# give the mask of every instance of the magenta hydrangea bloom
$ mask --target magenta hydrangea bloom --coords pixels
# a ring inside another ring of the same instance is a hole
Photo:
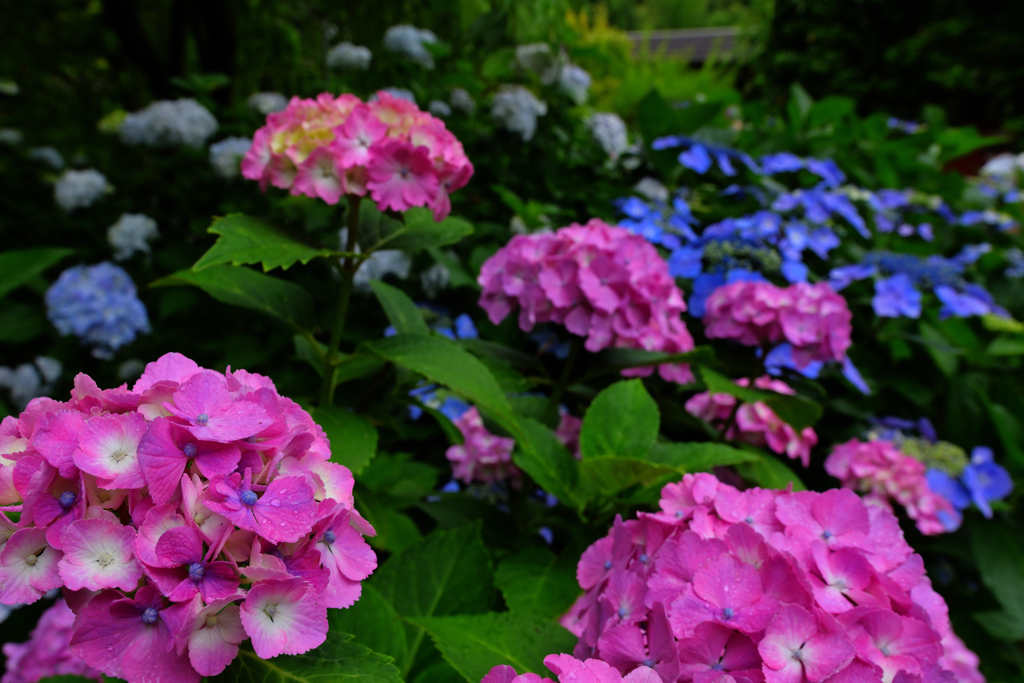
[[[835,447],[825,462],[825,470],[841,481],[844,486],[864,493],[866,500],[891,510],[891,500],[900,503],[923,534],[934,535],[954,530],[960,525],[960,516],[948,499],[930,489],[927,480],[927,467],[920,461],[900,451],[892,442],[884,440],[861,441],[854,439]]]
[[[809,466],[811,448],[818,443],[817,433],[808,426],[798,432],[779,418],[769,406],[761,401],[739,404],[736,398],[728,394],[712,394],[708,392],[701,392],[690,398],[685,405],[688,412],[720,429],[725,428],[726,439],[746,442],[758,447],[767,447],[777,453],[786,455],[792,459],[799,459],[805,468]],[[756,388],[794,396],[795,391],[784,382],[764,375],[753,382]],[[741,378],[735,381],[738,386],[748,387],[750,383],[748,378]]]
[[[518,305],[520,329],[528,332],[535,324],[552,322],[563,325],[573,334],[585,338],[586,350],[595,352],[611,347],[678,353],[694,349],[693,340],[680,316],[687,309],[682,294],[669,273],[668,265],[651,244],[624,228],[610,226],[599,220],[593,219],[584,225],[573,224],[550,234],[518,235],[483,264],[478,281],[483,290],[479,303],[486,310],[491,321],[497,325]],[[685,384],[694,380],[688,365],[663,364],[658,371],[667,380]],[[622,373],[631,376],[647,376],[653,373],[653,367],[631,369]]]
[[[704,320],[706,326],[705,333],[709,338],[731,339],[749,346],[768,347],[784,341],[791,343],[794,364],[800,370],[813,361],[843,361],[851,344],[852,316],[844,299],[825,282],[814,284],[798,283],[782,288],[767,282],[744,282],[729,283],[715,290],[706,300]]]
[[[102,674],[89,666],[71,651],[70,644],[75,616],[63,599],[59,599],[41,615],[35,627],[29,635],[29,640],[23,643],[7,643],[3,645],[3,653],[6,658],[6,672],[0,679],[0,683],[32,683],[55,676],[78,676],[102,682]]]
[[[474,482],[492,484],[501,481],[509,481],[518,487],[522,473],[512,462],[512,454],[515,444],[514,439],[497,436],[486,429],[477,407],[471,407],[453,422],[463,435],[464,443],[448,447],[446,457],[452,464],[453,477],[468,484]],[[583,421],[560,409],[560,421],[554,436],[579,459],[579,433]]]
[[[433,209],[435,220],[442,220],[450,211],[450,193],[464,186],[474,171],[460,142],[446,128],[444,122],[421,110],[414,104],[380,91],[372,101],[364,102],[349,93],[336,97],[324,92],[315,99],[292,98],[285,110],[268,115],[266,125],[255,133],[252,146],[241,163],[243,177],[258,181],[263,189],[270,185],[335,204],[344,195],[371,196],[381,209],[402,211],[419,206]]]
[[[304,409],[278,393],[270,379],[240,370],[215,373],[178,354],[169,354],[150,364],[134,387],[102,390],[84,374],[77,377],[70,402],[35,398],[18,418],[5,418],[0,425],[0,492],[7,491],[5,511],[20,513],[18,524],[0,513],[0,603],[31,603],[53,588],[65,587],[75,618],[69,645],[82,666],[132,682],[193,681],[222,672],[236,656],[241,643],[250,638],[259,656],[304,652],[324,641],[327,607],[348,607],[360,597],[360,582],[376,569],[376,556],[363,538],[375,532],[354,508],[352,475],[346,467],[330,462],[331,448],[324,432]]]
[[[907,544],[892,513],[840,488],[822,493],[736,489],[707,474],[685,475],[681,483],[664,487],[660,513],[639,513],[636,520],[616,521],[610,534],[583,553],[578,572],[584,592],[561,622],[580,639],[573,653],[549,657],[546,663],[557,674],[572,672],[565,680],[596,681],[640,680],[706,683],[712,681],[791,683],[848,683],[854,681],[983,680],[977,670],[977,659],[952,632],[945,603],[932,588],[921,560]]]

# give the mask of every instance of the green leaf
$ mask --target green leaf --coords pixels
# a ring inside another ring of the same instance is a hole
[[[372,584],[364,581],[358,602],[346,609],[328,609],[329,632],[356,633],[356,642],[376,652],[385,653],[397,660],[405,659],[408,649],[406,630],[401,618],[391,605]]]
[[[1004,610],[1008,622],[1014,625],[1014,632],[1024,632],[1024,555],[1019,542],[1020,534],[1014,532],[1003,523],[995,521],[986,521],[981,523],[970,523],[967,535],[970,540],[982,581],[995,597]]]
[[[584,416],[580,436],[580,448],[583,459],[615,457],[639,460],[646,459],[657,438],[660,422],[660,414],[656,403],[650,396],[639,379],[618,382],[603,390],[594,400]]]
[[[351,641],[353,636],[347,633],[331,630],[325,643],[319,647],[303,655],[280,656],[272,659],[262,659],[247,647],[241,648],[235,660],[220,674],[209,679],[211,683],[310,683],[322,681],[342,681],[354,683],[401,683],[402,679],[392,659]]]
[[[0,252],[0,297],[28,282],[64,258],[74,253],[72,249],[41,247]]]
[[[299,358],[305,361],[322,377],[325,371],[326,346],[315,340],[311,334],[297,334],[293,336],[294,349]]]
[[[690,443],[656,443],[651,450],[648,460],[653,463],[674,467],[685,472],[709,471],[716,466],[729,466],[758,461],[759,455],[722,444],[710,442],[692,442]]]
[[[216,242],[193,266],[192,270],[198,272],[213,266],[228,264],[238,266],[242,265],[261,264],[265,273],[279,267],[286,270],[297,262],[304,264],[317,257],[329,257],[340,253],[332,250],[314,248],[296,240],[261,220],[244,214],[235,213],[215,219],[208,232],[219,236]]]
[[[353,474],[360,474],[376,453],[378,438],[377,430],[370,422],[356,414],[335,406],[319,406],[311,412],[313,418],[323,429],[331,444],[331,462],[343,465],[351,470]]]
[[[357,353],[342,357],[334,371],[334,384],[337,386],[349,381],[365,377],[379,371],[387,363],[377,355],[357,352]]]
[[[1024,355],[1024,339],[1017,337],[1012,337],[1004,335],[1000,335],[991,342],[984,351],[985,355],[992,356],[1007,356]]]
[[[987,314],[982,317],[983,326],[990,331],[1024,333],[1024,324],[1014,319],[1000,316],[993,314]]]
[[[249,268],[221,265],[207,268],[199,272],[183,270],[155,281],[149,286],[156,287],[187,285],[198,287],[220,302],[253,310],[278,319],[300,332],[310,328],[314,325],[314,310],[312,298],[306,290],[296,284],[263,274]]]
[[[456,243],[473,232],[472,224],[462,219],[450,216],[439,222],[434,222],[431,210],[422,208],[413,208],[404,213],[404,224],[391,218],[380,212],[372,202],[364,201],[360,206],[359,240],[365,253],[381,249],[405,249],[412,250],[443,246]]]
[[[542,488],[564,502],[582,510],[585,504],[585,498],[578,489],[579,483],[579,464],[562,444],[556,438],[551,430],[536,420],[529,418],[519,418],[519,425],[523,438],[517,440],[513,460],[516,465],[525,472]]]
[[[411,299],[402,291],[379,280],[372,280],[369,285],[381,305],[390,323],[399,334],[428,335],[430,331],[419,309]]]
[[[367,538],[367,542],[375,549],[391,552],[398,552],[420,541],[423,537],[418,528],[409,516],[398,511],[361,487],[357,487],[355,498],[358,510],[376,530],[376,536]]]
[[[564,552],[562,557],[558,557],[547,548],[531,546],[506,559],[498,565],[495,575],[495,583],[501,591],[510,610],[515,613],[527,614],[554,619],[565,613],[581,592],[576,577],[576,555]]]
[[[462,614],[473,614],[487,611],[494,601],[493,569],[480,536],[480,524],[472,524],[445,531],[436,531],[427,538],[396,553],[371,577],[370,582],[393,607],[398,614],[408,620]],[[408,650],[404,658],[397,662],[402,673],[408,674],[422,644],[425,633],[422,627],[411,623],[406,623]]]
[[[702,346],[685,353],[672,354],[635,349],[608,349],[602,355],[602,369],[611,372],[618,372],[623,369],[656,365],[667,363],[690,363],[703,364],[712,362],[716,359],[713,349],[708,346]]]
[[[421,374],[433,381],[443,384],[461,395],[481,409],[490,413],[507,429],[514,432],[518,429],[508,402],[493,376],[484,364],[453,341],[438,335],[426,337],[399,334],[393,337],[378,340],[368,345],[369,349],[387,360]]]
[[[738,473],[743,477],[754,482],[760,487],[768,489],[782,489],[791,484],[794,491],[806,490],[805,486],[796,473],[785,464],[772,456],[762,456],[751,462],[741,464],[736,467]]]
[[[667,476],[679,475],[681,471],[677,467],[653,463],[640,459],[613,457],[602,457],[591,459],[585,459],[580,464],[581,479],[601,496],[612,497],[620,492],[637,485],[649,485]]]
[[[471,683],[479,681],[496,665],[510,665],[520,674],[528,672],[542,674],[547,671],[543,664],[543,658],[552,653],[571,652],[577,640],[568,631],[552,621],[538,617],[511,613],[490,613],[472,616],[457,616],[413,619],[413,623],[426,628],[446,660]]]
[[[953,377],[957,371],[959,359],[947,339],[937,330],[933,327],[921,322],[919,329],[923,344],[940,370],[947,377]]]
[[[808,92],[798,83],[791,84],[791,100],[795,105],[801,121],[806,118],[814,103]]]

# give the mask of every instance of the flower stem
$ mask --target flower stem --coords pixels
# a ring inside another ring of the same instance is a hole
[[[335,386],[334,379],[334,372],[339,360],[339,348],[346,321],[353,285],[353,277],[361,262],[356,256],[345,256],[339,271],[341,279],[335,313],[328,347],[321,393],[321,406],[332,406]],[[354,195],[347,195],[348,203],[347,230],[347,239],[344,249],[346,253],[351,254],[355,251],[358,241],[359,211],[361,197]]]
[[[569,384],[573,368],[578,357],[582,346],[582,341],[575,337],[572,341],[569,356],[564,366],[561,374],[553,390],[548,404],[545,411],[547,417],[553,421],[557,421],[558,415],[558,408],[561,398]]]

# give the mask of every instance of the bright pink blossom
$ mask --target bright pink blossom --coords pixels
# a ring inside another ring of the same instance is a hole
[[[705,333],[710,338],[732,339],[746,345],[763,347],[787,340],[792,345],[793,361],[799,369],[813,361],[844,361],[850,342],[852,316],[844,299],[825,282],[815,284],[797,283],[783,289],[767,282],[736,282],[717,288],[708,298],[705,305]]]
[[[324,92],[314,100],[293,98],[285,110],[268,115],[266,124],[255,133],[252,146],[241,163],[243,177],[258,181],[264,191],[269,183],[295,194],[321,199],[329,204],[337,204],[343,194],[363,196],[369,193],[380,208],[402,211],[415,206],[431,207],[436,220],[442,220],[450,211],[450,193],[466,184],[474,171],[462,146],[441,121],[407,102],[380,91],[373,101],[364,103],[350,93],[336,97]]]
[[[240,643],[250,637],[259,656],[301,652],[317,646],[326,637],[326,607],[347,607],[360,597],[361,583],[376,567],[376,556],[362,537],[375,532],[354,508],[352,473],[330,460],[331,444],[307,411],[278,393],[271,379],[241,370],[219,373],[204,369],[179,354],[169,354],[148,365],[134,389],[102,390],[86,375],[76,377],[70,402],[36,398],[19,417],[0,420],[0,496],[8,494],[6,511],[19,514],[17,523],[0,513],[0,603],[31,603],[48,591],[63,586],[75,616],[70,648],[86,672],[89,667],[131,683],[186,682],[221,673],[237,655]]]
[[[498,324],[518,305],[520,329],[527,331],[539,323],[563,324],[570,333],[584,338],[587,351],[596,352],[608,347],[640,349],[674,354],[693,350],[693,341],[680,316],[686,309],[682,294],[669,273],[667,264],[647,241],[623,228],[609,226],[596,218],[584,225],[574,224],[550,234],[518,235],[483,264],[478,281],[483,290],[479,303],[486,310],[491,321]],[[688,365],[666,364],[659,366],[659,373],[667,380],[683,383],[693,381]],[[624,371],[627,376],[649,376],[655,369],[649,366]]]
[[[701,392],[688,399],[685,405],[688,412],[720,429],[724,428],[726,439],[741,441],[760,447],[766,446],[776,453],[787,455],[790,459],[799,459],[805,467],[809,466],[811,448],[817,444],[818,438],[816,432],[808,426],[798,432],[785,422],[763,401],[739,404],[736,398],[727,394],[712,394],[708,392]],[[786,383],[764,375],[754,381],[754,386],[759,389],[789,395],[796,393]],[[749,387],[749,378],[736,379],[736,384],[742,387]]]
[[[981,681],[976,657],[954,636],[943,599],[931,588],[921,560],[905,542],[893,514],[841,488],[823,493],[736,489],[705,473],[663,487],[660,513],[640,513],[637,520],[616,520],[610,533],[583,553],[577,573],[584,593],[561,620],[579,639],[573,655],[550,656],[546,662],[555,673],[571,672],[580,681],[614,681],[640,674],[678,683],[867,683],[954,680]]]
[[[455,424],[463,435],[464,443],[447,448],[446,457],[453,465],[453,476],[466,483],[477,481],[488,484],[509,479],[518,480],[521,475],[519,469],[512,464],[513,439],[494,435],[485,428],[482,417],[476,407],[472,407],[456,420]]]
[[[35,627],[29,635],[29,640],[23,643],[10,642],[3,645],[3,653],[6,658],[6,673],[0,679],[0,683],[31,683],[57,676],[77,676],[94,679],[102,683],[102,675],[71,652],[70,643],[75,616],[63,599],[59,599],[41,615]]]
[[[844,486],[865,493],[867,499],[890,510],[891,501],[895,501],[904,507],[909,517],[915,521],[918,528],[924,534],[941,534],[956,528],[959,523],[959,515],[948,500],[929,488],[926,477],[927,468],[922,462],[900,451],[893,443],[884,440],[862,441],[854,439],[836,446],[825,462],[825,470],[840,480]]]
[[[326,608],[316,602],[316,596],[307,582],[297,578],[263,581],[251,589],[241,607],[241,623],[252,640],[254,649],[260,657],[268,658],[283,654],[302,654],[322,644],[326,638],[327,630]]]

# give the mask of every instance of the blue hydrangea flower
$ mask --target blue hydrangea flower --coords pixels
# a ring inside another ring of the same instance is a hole
[[[914,286],[913,280],[905,274],[899,273],[890,277],[876,281],[875,286],[875,293],[872,299],[872,306],[876,314],[881,317],[896,318],[900,317],[919,318],[921,314],[922,294]]]
[[[940,309],[940,319],[945,319],[949,317],[967,317],[984,315],[993,311],[991,303],[979,295],[978,288],[974,287],[974,291],[959,292],[946,284],[935,287],[934,292],[943,305]]]
[[[695,278],[701,274],[702,270],[702,262],[704,251],[703,247],[696,247],[682,246],[671,253],[668,260],[669,272],[672,277],[681,277],[689,279]]]
[[[765,175],[773,175],[778,173],[799,171],[804,168],[804,161],[797,156],[788,152],[781,152],[774,154],[770,154],[761,158],[760,163],[762,170]]]
[[[841,185],[846,179],[845,173],[842,172],[834,161],[830,159],[821,159],[809,158],[805,160],[807,170],[816,175],[822,178],[825,185],[829,187],[835,187]]]
[[[969,463],[957,478],[943,471],[933,468],[927,472],[927,481],[930,488],[947,499],[958,510],[966,509],[973,503],[987,519],[992,517],[991,502],[1003,499],[1011,493],[1014,487],[1013,481],[1006,469],[994,462],[993,452],[989,447],[974,447]]]
[[[48,290],[45,296],[48,318],[62,335],[74,334],[91,348],[94,357],[110,359],[116,350],[135,340],[138,335],[148,333],[150,328],[146,307],[139,299],[132,278],[121,268],[107,261],[92,266],[78,265],[65,270]]]
[[[872,277],[877,273],[877,269],[874,265],[864,263],[860,264],[853,264],[832,269],[829,274],[829,282],[834,290],[840,291],[854,282]]]
[[[694,171],[702,175],[709,171],[713,162],[710,154],[706,147],[700,144],[694,144],[688,149],[680,153],[678,160],[681,165]]]

